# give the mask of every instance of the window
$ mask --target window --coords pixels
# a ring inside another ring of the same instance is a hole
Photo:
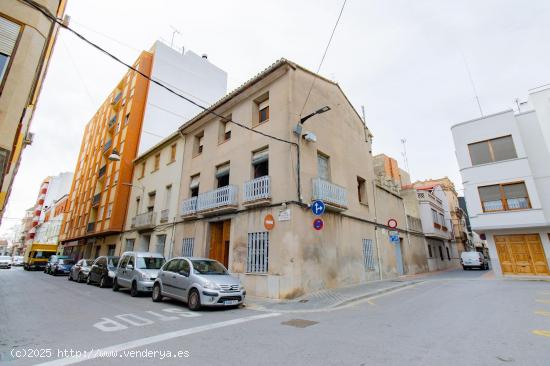
[[[10,152],[7,150],[0,148],[0,189],[2,186],[3,179],[5,171],[6,170],[7,171],[8,164],[9,160]]]
[[[0,84],[2,83],[5,77],[8,66],[20,33],[20,25],[0,16]]]
[[[445,227],[446,226],[445,224],[444,215],[440,213],[438,213],[439,221],[439,225],[440,223],[441,227]]]
[[[168,209],[170,205],[171,201],[172,189],[172,185],[167,185],[165,189],[166,189],[165,196],[164,209]]]
[[[442,251],[442,247],[440,246],[438,246],[439,250],[440,258],[442,260],[444,260],[443,252]]]
[[[449,262],[451,260],[449,248],[447,247],[446,246],[446,251]]]
[[[185,238],[183,239],[182,248],[182,256],[187,257],[191,257],[193,256],[194,246],[194,238]]]
[[[268,273],[268,258],[269,236],[269,232],[255,232],[248,234],[247,257],[247,267],[246,271],[249,273]]]
[[[371,271],[375,270],[374,254],[373,241],[372,239],[364,239],[362,240],[363,248],[363,253],[364,267],[366,271]]]
[[[141,167],[140,174],[139,178],[143,178],[145,174],[146,164],[145,160],[144,162],[141,163]]]
[[[174,162],[176,159],[177,148],[177,144],[172,144],[170,148],[170,159],[169,163]]]
[[[439,223],[439,219],[438,212],[436,210],[432,209],[431,208],[432,218],[433,223],[436,228],[440,226]]]
[[[154,192],[149,192],[148,197],[148,201],[147,212],[152,212],[154,209],[156,195],[156,191],[152,191]]]
[[[107,256],[114,256],[115,252],[116,245],[109,245],[108,248]]]
[[[155,250],[156,253],[164,254],[164,250],[166,239],[166,235],[164,234],[160,234],[162,235],[156,235],[157,242]]]
[[[110,218],[112,213],[112,206],[113,206],[111,202],[108,206],[107,211],[106,218]]]
[[[268,147],[259,151],[254,152],[252,155],[253,177],[254,179],[269,175],[269,152]]]
[[[231,139],[231,135],[232,133],[231,128],[231,124],[230,120],[232,119],[232,115],[229,115],[221,120],[219,126],[219,138],[218,142],[221,143]]]
[[[129,120],[130,116],[130,113],[127,113],[124,120],[124,125],[128,125]]]
[[[326,181],[330,181],[330,175],[329,158],[328,156],[323,154],[319,151],[317,154],[317,159],[318,177]]]
[[[203,152],[204,134],[204,130],[196,135],[195,136],[193,150],[193,156],[195,156],[200,154]]]
[[[140,197],[137,197],[136,200],[136,209],[135,214],[137,215],[139,214],[140,202]]]
[[[267,100],[259,104],[258,108],[259,110],[259,123],[261,123],[265,122],[269,120],[269,101]]]
[[[484,212],[513,210],[522,209],[527,209],[531,208],[530,202],[527,190],[524,182],[519,182],[517,183],[504,184],[478,187],[478,190],[482,206]]]
[[[190,184],[190,197],[194,197],[198,196],[199,192],[199,181],[200,175],[197,174],[197,175],[191,177]]]
[[[126,239],[125,247],[125,251],[133,251],[134,249],[135,239]]]
[[[472,165],[476,165],[499,161],[516,158],[517,156],[512,137],[510,135],[493,139],[470,144],[468,146],[470,154]]]
[[[255,126],[264,123],[268,121],[270,117],[269,94],[268,92],[262,95],[254,100],[253,114],[252,125]]]
[[[219,188],[224,187],[229,185],[230,168],[230,164],[226,163],[217,167],[215,176],[217,180],[217,188]]]
[[[358,176],[357,179],[357,185],[358,199],[360,203],[367,204],[368,202],[367,198],[366,185],[366,180]]]
[[[154,167],[152,171],[153,172],[157,171],[159,169],[160,161],[160,153],[157,153],[154,157]]]
[[[432,250],[432,246],[430,245],[428,245],[428,247],[429,257],[432,258],[433,256]]]

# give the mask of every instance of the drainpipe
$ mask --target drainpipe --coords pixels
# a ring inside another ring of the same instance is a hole
[[[375,244],[377,252],[378,261],[379,275],[379,279],[382,280],[383,278],[381,267],[382,263],[380,254],[378,238],[377,232],[378,232],[377,212],[376,199],[376,187],[374,179],[372,182],[373,188],[374,206],[374,210],[375,218],[374,216],[375,228]]]

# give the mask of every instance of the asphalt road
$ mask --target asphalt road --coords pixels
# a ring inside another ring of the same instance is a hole
[[[167,301],[153,304],[149,297],[132,298],[125,292],[115,293],[110,290],[67,281],[67,277],[52,277],[39,272],[28,272],[18,269],[0,270],[0,364],[21,365],[46,363],[58,365],[80,362],[85,365],[124,364],[157,364],[220,365],[483,365],[550,365],[550,282],[494,280],[489,271],[455,271],[424,277],[425,282],[334,310],[304,313],[278,313],[254,311],[246,308],[218,311],[189,312],[183,303]],[[66,358],[72,354],[81,358]]]

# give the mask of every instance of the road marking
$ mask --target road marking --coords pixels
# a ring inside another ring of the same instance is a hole
[[[550,330],[533,330],[532,333],[536,335],[548,337],[550,337]]]
[[[376,306],[374,305],[376,305],[371,299],[367,299],[367,303],[370,305]]]
[[[550,312],[548,311],[541,310],[537,310],[536,312],[535,310],[535,314],[545,316],[550,316]]]
[[[544,295],[550,295],[550,291],[542,291],[538,292],[539,294]]]
[[[536,303],[537,302],[545,304],[550,304],[550,300],[536,299]]]
[[[100,357],[103,354],[107,354],[121,352],[130,349],[144,346],[194,334],[211,330],[230,326],[245,323],[251,321],[275,317],[281,315],[280,313],[266,313],[268,314],[263,314],[229,320],[181,330],[160,334],[131,341],[95,350],[91,355],[75,357],[69,357],[55,360],[39,364],[38,366],[57,366],[68,365],[77,363]]]
[[[156,322],[144,317],[133,314],[119,314],[119,315],[112,316],[118,320],[114,320],[110,318],[102,317],[100,322],[93,324],[94,327],[105,332],[110,332],[128,329],[128,326],[119,322],[120,320],[133,326],[143,326],[153,324]],[[195,312],[187,311],[177,308],[166,308],[161,310],[167,313],[175,315],[173,316],[168,316],[151,311],[147,311],[145,312],[156,317],[160,320],[163,321],[177,320],[183,318],[199,317],[202,314]]]

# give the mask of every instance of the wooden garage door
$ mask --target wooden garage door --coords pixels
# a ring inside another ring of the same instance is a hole
[[[503,274],[536,275],[546,275],[550,274],[545,253],[539,235],[537,234],[530,234],[526,235],[495,236],[495,242],[497,251]]]

